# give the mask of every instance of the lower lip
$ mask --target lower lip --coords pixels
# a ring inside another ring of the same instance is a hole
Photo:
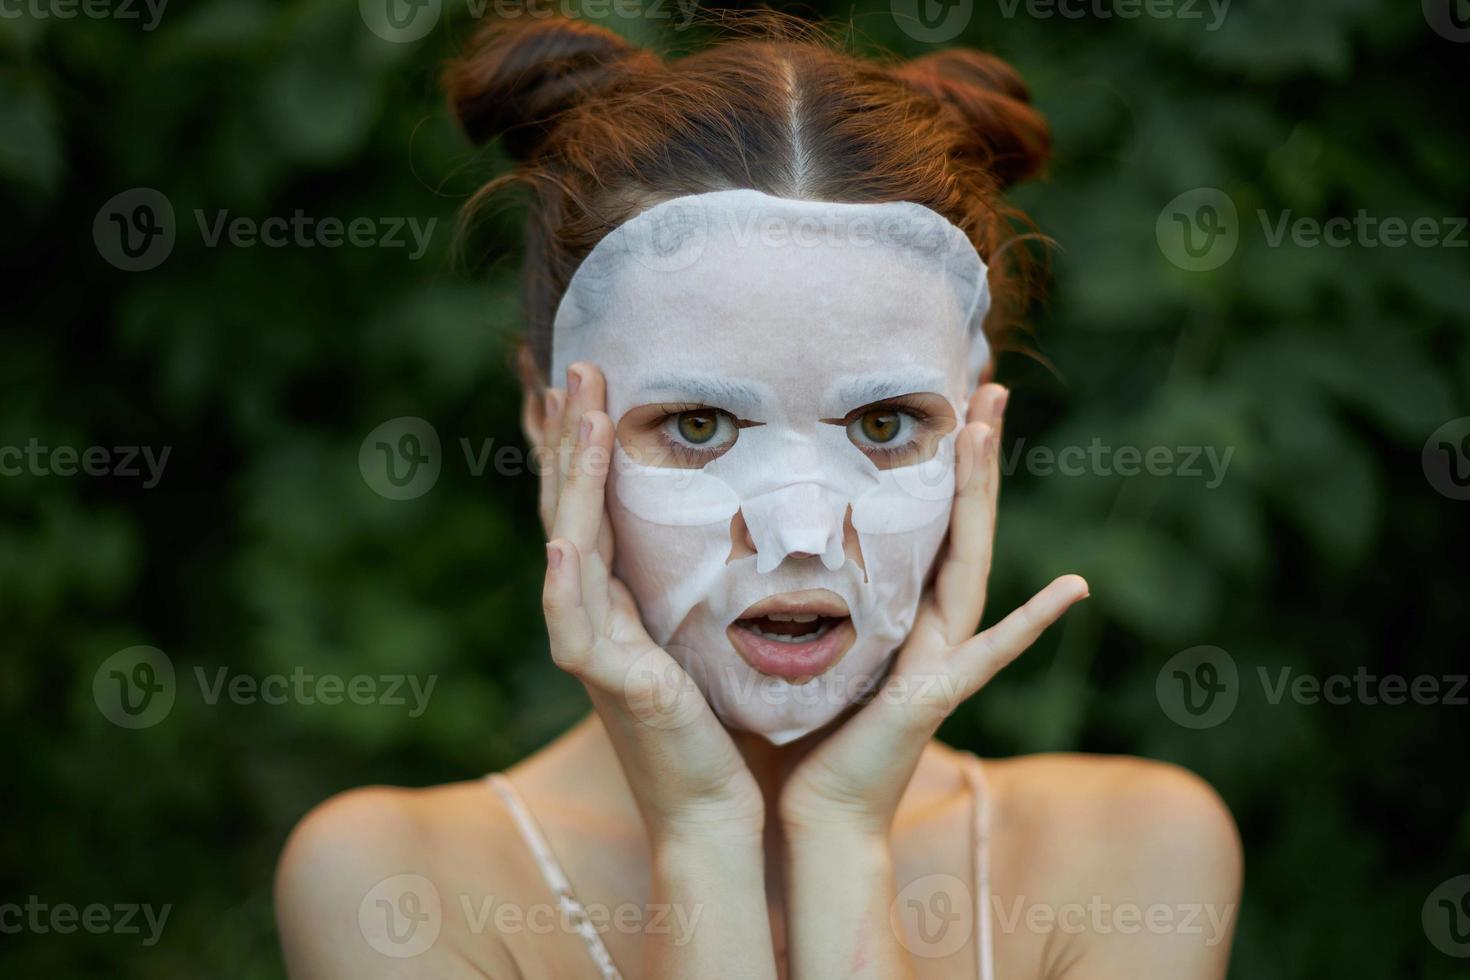
[[[770,639],[734,623],[727,628],[727,634],[732,644],[745,661],[761,673],[798,683],[823,674],[845,654],[855,640],[855,632],[850,619],[845,619],[818,637],[801,643],[787,643]]]

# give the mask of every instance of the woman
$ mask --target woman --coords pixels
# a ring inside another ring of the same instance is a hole
[[[893,67],[855,59],[792,31],[739,38],[668,64],[598,28],[561,19],[525,19],[490,26],[448,76],[453,107],[473,140],[500,138],[535,197],[525,268],[524,429],[556,461],[542,474],[541,515],[549,538],[543,599],[553,659],[585,684],[595,711],[561,738],[503,774],[438,788],[353,790],[317,808],[293,833],[278,870],[278,917],[291,976],[1109,978],[1224,976],[1242,866],[1233,820],[1211,789],[1179,769],[1139,760],[1052,755],[984,763],[932,740],[940,722],[1088,592],[1081,578],[1066,575],[979,635],[999,479],[997,447],[1008,391],[993,382],[989,341],[1025,299],[1008,241],[1018,217],[997,195],[1041,167],[1049,139],[1017,76],[994,57],[953,49]]]

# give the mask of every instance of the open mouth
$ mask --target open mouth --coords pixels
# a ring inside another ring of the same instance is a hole
[[[800,683],[825,672],[845,654],[856,637],[846,603],[829,590],[806,590],[769,597],[755,604],[727,628],[727,636],[743,659],[761,673]]]

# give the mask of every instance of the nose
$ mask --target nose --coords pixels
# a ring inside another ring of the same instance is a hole
[[[769,573],[787,558],[820,557],[825,567],[834,571],[844,563],[844,527],[848,503],[826,488],[813,483],[799,483],[748,499],[741,505],[745,541],[731,544],[744,544],[755,552],[757,573]]]

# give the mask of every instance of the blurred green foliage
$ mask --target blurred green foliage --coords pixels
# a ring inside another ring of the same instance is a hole
[[[468,150],[450,125],[435,83],[440,62],[473,30],[472,5],[448,4],[423,40],[391,43],[364,27],[369,4],[208,0],[125,17],[60,16],[59,0],[32,0],[0,22],[0,167],[6,308],[0,352],[0,447],[170,447],[162,479],[9,471],[0,481],[0,731],[7,749],[0,901],[172,905],[162,936],[22,931],[0,936],[0,972],[13,977],[266,977],[280,974],[270,907],[270,871],[286,832],[314,802],[364,783],[435,784],[505,766],[543,743],[585,710],[581,691],[548,664],[537,602],[541,557],[532,478],[470,465],[484,449],[520,445],[514,375],[516,209],[496,210],[462,263],[455,263],[455,210],[504,160]],[[1431,217],[1446,228],[1470,203],[1470,135],[1464,100],[1468,46],[1432,29],[1418,3],[1383,0],[1240,1],[1215,16],[1123,17],[1108,3],[1077,19],[1028,3],[977,4],[958,42],[994,50],[1020,67],[1056,133],[1051,177],[1017,194],[1056,247],[1053,285],[1026,353],[1002,356],[999,377],[1014,388],[991,618],[1060,571],[1086,572],[1094,597],[950,722],[945,737],[992,755],[1057,749],[1132,753],[1180,762],[1208,777],[1233,808],[1245,837],[1249,872],[1232,977],[1464,977],[1466,969],[1427,942],[1419,911],[1434,886],[1470,869],[1466,706],[1272,703],[1256,674],[1463,674],[1467,507],[1426,480],[1420,452],[1432,431],[1470,410],[1470,253],[1463,247],[1272,244],[1270,228],[1284,217]],[[387,705],[210,702],[194,678],[226,676],[408,674],[438,678],[428,712]],[[196,218],[290,216],[434,221],[428,248],[210,245]],[[401,502],[374,492],[357,465],[364,436],[400,415],[426,418],[442,439],[442,474],[430,493]],[[1192,731],[1163,711],[1154,681],[1174,653],[1204,643],[1227,650],[1240,671],[1239,705],[1220,725]],[[177,701],[162,723],[131,731],[105,718],[92,684],[107,657],[140,643],[165,650],[177,672]],[[1099,441],[1109,447],[1207,447],[1232,453],[1224,476],[1047,475],[1031,453]],[[93,227],[109,198],[137,187],[161,191],[176,215],[176,243],[157,268],[126,273],[108,262]],[[1156,227],[1177,195],[1217,187],[1237,209],[1235,254],[1215,270],[1189,271],[1171,261]],[[923,53],[882,2],[825,11],[853,21],[858,46]],[[608,25],[649,43],[691,45],[701,35],[670,20],[605,16]]]

